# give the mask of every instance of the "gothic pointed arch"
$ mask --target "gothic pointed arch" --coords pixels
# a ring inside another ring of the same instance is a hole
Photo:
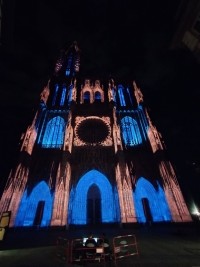
[[[101,218],[103,223],[109,222],[113,222],[116,220],[116,216],[115,205],[114,201],[116,197],[113,191],[113,189],[107,177],[100,172],[96,170],[91,170],[81,177],[78,183],[75,188],[71,190],[70,197],[70,201],[69,206],[71,210],[71,216],[70,220],[72,224],[87,224],[87,197],[88,191],[91,187],[95,185],[99,190],[101,198]]]
[[[60,148],[63,144],[64,139],[65,123],[64,119],[60,116],[57,116],[48,121],[44,134],[44,135],[41,141],[42,147],[45,147]]]
[[[143,223],[149,221],[147,220],[152,220],[153,222],[166,221],[171,221],[171,216],[164,192],[160,185],[158,183],[158,190],[155,190],[154,186],[146,179],[142,177],[137,180],[135,192],[133,193],[136,210],[137,221]]]
[[[126,116],[122,118],[121,121],[122,134],[124,142],[126,145],[133,146],[138,145],[142,143],[142,139],[138,124],[133,118],[129,116]]]
[[[36,223],[35,222],[37,216],[40,216],[40,226],[48,226],[50,222],[52,210],[52,195],[51,195],[49,187],[46,182],[42,181],[41,181],[34,187],[30,195],[27,194],[27,190],[25,191],[21,201],[17,215],[15,222],[15,226],[32,226]],[[37,215],[37,211],[41,213]]]

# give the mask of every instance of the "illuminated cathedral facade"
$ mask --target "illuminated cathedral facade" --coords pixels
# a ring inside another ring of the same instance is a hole
[[[41,92],[39,106],[31,124],[21,138],[21,145],[19,159],[15,167],[11,171],[0,201],[0,214],[6,211],[11,211],[10,227],[24,227],[37,225],[41,227],[79,225],[106,223],[124,223],[167,222],[188,222],[192,220],[181,191],[173,166],[167,158],[165,146],[161,135],[153,124],[143,101],[143,95],[140,89],[134,81],[130,86],[115,83],[113,79],[108,80],[106,84],[102,84],[100,80],[79,79],[80,57],[80,51],[75,41],[67,51],[62,51],[55,65],[54,72],[46,85]]]

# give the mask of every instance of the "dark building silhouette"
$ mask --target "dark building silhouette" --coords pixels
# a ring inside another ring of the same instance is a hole
[[[11,211],[10,226],[61,226],[73,224],[124,223],[165,222],[188,222],[192,220],[182,194],[172,165],[166,156],[165,146],[161,135],[153,124],[145,107],[141,90],[134,81],[131,85],[116,84],[111,77],[104,85],[100,80],[83,79],[79,77],[80,57],[80,51],[75,41],[67,50],[63,49],[55,65],[54,73],[41,93],[39,106],[32,123],[21,139],[21,147],[18,164],[11,172],[0,202],[0,212]]]

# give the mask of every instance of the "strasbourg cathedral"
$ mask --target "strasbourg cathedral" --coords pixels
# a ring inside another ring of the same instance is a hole
[[[191,216],[185,202],[172,165],[166,156],[166,149],[161,135],[153,124],[147,110],[144,105],[142,92],[134,81],[127,88],[122,84],[115,84],[113,79],[108,79],[107,84],[102,84],[100,80],[91,80],[87,79],[80,81],[78,76],[80,64],[80,51],[75,41],[66,51],[62,50],[55,65],[54,72],[46,85],[41,92],[39,105],[33,121],[22,136],[19,159],[15,167],[11,171],[0,201],[0,215],[4,212],[10,211],[10,227],[22,227],[37,226],[42,227],[112,223],[178,222],[192,222]]]

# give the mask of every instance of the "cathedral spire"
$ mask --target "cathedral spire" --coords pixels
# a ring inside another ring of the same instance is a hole
[[[60,76],[73,77],[79,72],[80,64],[80,50],[76,41],[74,41],[70,47],[66,50],[65,49],[61,49],[60,54],[55,65],[55,67],[54,72],[55,76]]]

